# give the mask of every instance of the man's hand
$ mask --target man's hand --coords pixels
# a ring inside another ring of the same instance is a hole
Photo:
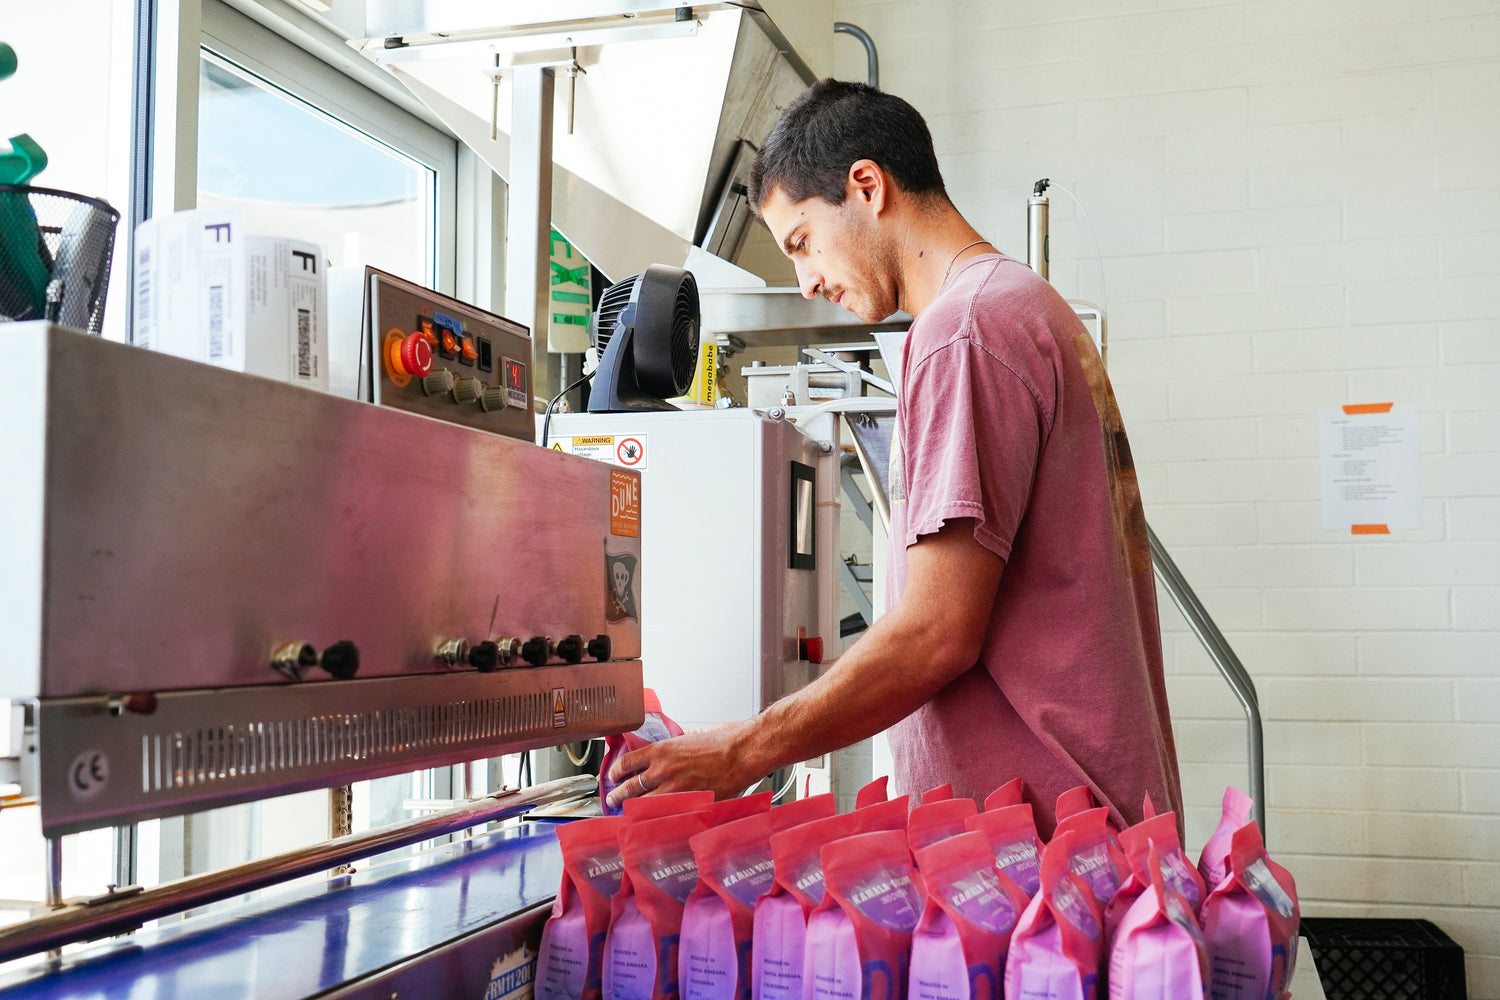
[[[615,761],[608,777],[618,785],[609,795],[609,805],[618,806],[624,799],[650,793],[708,789],[714,791],[717,798],[735,796],[764,776],[746,758],[741,746],[748,723],[733,722],[703,728],[626,753]]]
[[[737,794],[772,771],[859,742],[903,718],[977,663],[1005,563],[975,539],[972,519],[952,519],[907,549],[907,586],[898,605],[872,625],[865,635],[809,685],[775,703],[755,719],[717,726],[649,746],[621,756],[610,773],[620,783],[610,802],[657,791],[712,789],[718,798]]]

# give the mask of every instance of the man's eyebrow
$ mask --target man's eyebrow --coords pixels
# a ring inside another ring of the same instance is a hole
[[[794,227],[782,241],[782,246],[784,251],[787,256],[791,256],[795,252],[796,246],[793,239],[799,227]]]

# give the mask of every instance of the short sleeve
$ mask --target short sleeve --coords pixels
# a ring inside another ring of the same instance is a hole
[[[914,544],[922,535],[934,533],[949,519],[974,518],[976,541],[1006,560],[1029,504],[1045,431],[1041,405],[1033,389],[993,354],[964,336],[928,353],[907,373],[900,434],[906,510],[904,547]]]

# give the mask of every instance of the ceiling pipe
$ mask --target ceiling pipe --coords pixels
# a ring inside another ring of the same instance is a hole
[[[870,34],[857,25],[846,22],[835,22],[834,27],[835,34],[848,34],[859,40],[866,50],[868,66],[867,73],[867,85],[879,89],[879,75],[878,56],[874,42]]]

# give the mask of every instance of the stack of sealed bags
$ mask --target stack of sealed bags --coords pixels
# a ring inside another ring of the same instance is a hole
[[[1019,778],[1000,788],[980,806],[945,787],[928,792],[913,809],[906,797],[887,801],[884,779],[861,790],[854,811],[839,815],[829,794],[773,807],[769,792],[715,803],[710,793],[657,794],[625,801],[624,815],[574,822],[558,829],[566,873],[543,934],[536,981],[540,1000],[1025,1000],[1241,1000],[1288,997],[1300,914],[1291,874],[1268,857],[1246,795],[1229,788],[1221,820],[1195,867],[1185,857],[1174,813],[1155,814],[1147,798],[1143,823],[1118,831],[1085,786],[1058,798],[1056,831],[1045,845],[1039,838]]]

